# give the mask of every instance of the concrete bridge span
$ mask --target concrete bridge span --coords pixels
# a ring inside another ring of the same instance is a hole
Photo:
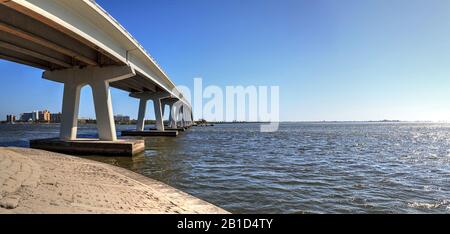
[[[160,131],[165,131],[162,116],[165,103],[171,107],[170,127],[192,125],[192,110],[191,106],[164,71],[136,40],[111,16],[94,1],[90,0],[0,0],[0,58],[45,70],[43,78],[54,81],[64,83],[64,93],[62,111],[61,140],[76,140],[79,97],[81,86],[88,85],[92,86],[100,140],[113,142],[117,140],[113,118],[109,89],[112,87],[129,92],[131,97],[140,98],[139,119],[137,129],[143,131],[142,127],[147,100],[151,100],[155,103],[156,128]]]

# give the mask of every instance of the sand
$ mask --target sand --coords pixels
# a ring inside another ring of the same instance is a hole
[[[225,210],[190,195],[160,182],[118,167],[82,158],[39,150],[24,148],[0,148],[0,213],[48,213],[55,214],[62,213],[66,214],[105,213],[178,213],[187,214],[227,213]]]

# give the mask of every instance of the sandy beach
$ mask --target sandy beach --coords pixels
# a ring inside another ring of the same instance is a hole
[[[200,213],[227,213],[227,211],[160,182],[135,173],[128,170],[82,158],[44,151],[25,148],[0,148],[0,213],[132,213],[187,213],[191,214]]]

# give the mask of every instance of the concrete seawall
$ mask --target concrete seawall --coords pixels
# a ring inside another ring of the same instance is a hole
[[[66,155],[39,150],[24,148],[0,148],[0,213],[175,213],[187,213],[191,214],[200,213],[228,213],[227,211],[160,182],[121,168],[90,160]]]

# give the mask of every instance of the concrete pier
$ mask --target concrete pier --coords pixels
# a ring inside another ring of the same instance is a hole
[[[39,149],[57,152],[62,153],[78,155],[92,155],[115,156],[133,156],[137,154],[142,153],[145,149],[145,144],[144,140],[130,139],[121,139],[114,141],[103,141],[96,139],[86,139],[66,140],[62,140],[58,138],[49,138],[51,139],[46,139],[30,140],[30,147],[35,149]]]
[[[168,131],[174,131],[183,132],[187,130],[187,128],[177,127],[178,128],[165,127],[165,130]],[[158,129],[155,128],[150,128],[147,130],[154,131]]]
[[[123,136],[137,136],[148,137],[155,136],[162,137],[160,136],[169,137],[174,137],[178,136],[178,131],[164,130],[165,131],[154,130],[140,131],[136,131],[130,130],[132,131],[122,131],[121,134]]]

